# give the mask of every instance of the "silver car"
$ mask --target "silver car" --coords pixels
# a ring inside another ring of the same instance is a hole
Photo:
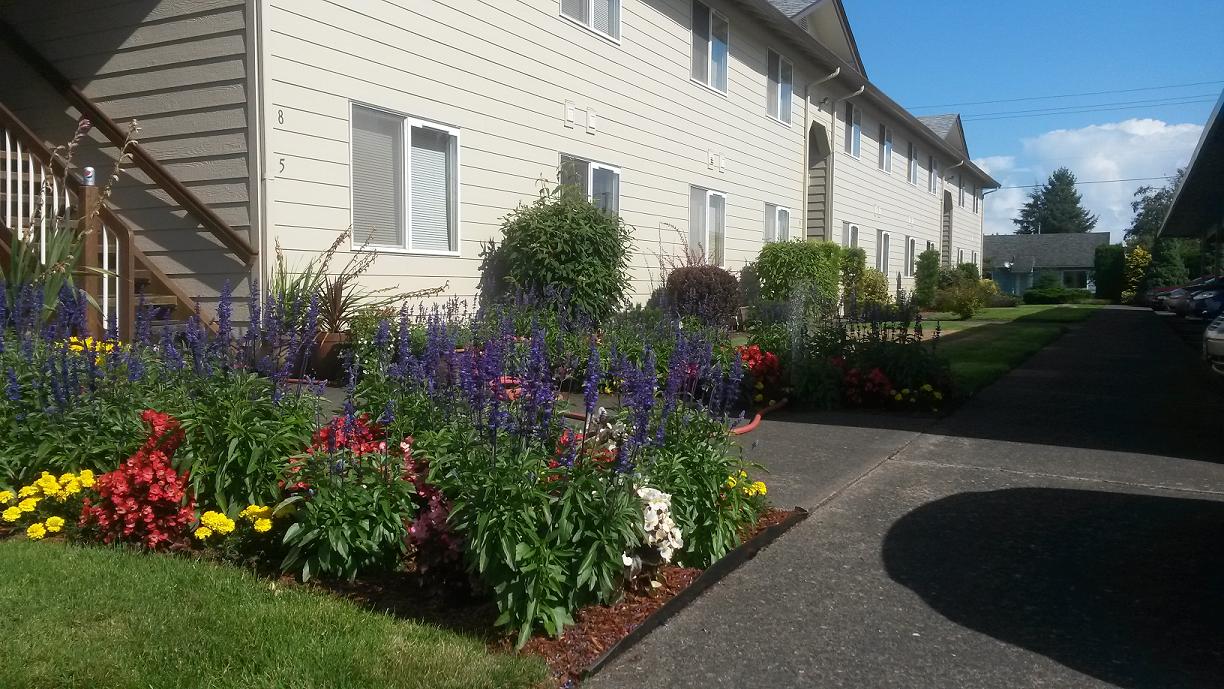
[[[1224,375],[1224,313],[1222,313],[1211,322],[1204,335],[1203,346],[1203,357],[1217,374]]]

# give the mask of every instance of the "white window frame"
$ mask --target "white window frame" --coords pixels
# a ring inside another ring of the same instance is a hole
[[[926,242],[926,250],[934,250],[938,249],[935,242],[928,240]]]
[[[971,258],[972,262],[975,266],[978,265],[978,252],[976,251],[972,251],[971,254]]]
[[[879,134],[880,140],[878,144],[879,155],[878,160],[878,168],[886,173],[891,173],[892,169],[893,148],[892,129],[882,122],[879,126]]]
[[[905,273],[905,277],[913,277],[916,273],[916,263],[918,254],[917,247],[917,238],[910,236],[906,236],[906,250]]]
[[[958,174],[957,178],[958,192],[958,206],[963,209],[966,205],[965,200],[965,189],[963,179],[963,174]]]
[[[766,113],[773,119],[781,123],[789,125],[792,119],[794,80],[794,64],[780,53],[772,49],[768,49],[766,66],[767,76],[767,106]],[[778,59],[777,98],[775,103],[769,96],[769,90],[775,82],[774,76],[771,72],[770,63],[775,55]],[[790,72],[790,82],[783,81],[782,77],[788,67]],[[790,91],[784,96],[782,87],[785,83],[790,86]],[[778,115],[774,115],[768,111],[770,107],[776,107]]]
[[[765,203],[765,226],[763,238],[765,243],[780,242],[790,241],[790,227],[793,216],[789,208],[773,204]],[[784,235],[779,233],[778,228],[786,226],[786,231]],[[781,222],[784,214],[786,218],[785,225]]]
[[[979,195],[980,191],[978,185],[974,183],[973,190],[973,194],[972,209],[974,214],[979,213]]]
[[[727,227],[726,223],[727,211],[727,197],[726,193],[693,184],[690,189],[690,205],[695,191],[704,192],[704,209],[703,213],[704,225],[702,232],[704,240],[701,247],[704,260],[711,265],[722,266],[726,259],[726,247]],[[722,201],[722,221],[723,233],[722,256],[717,261],[713,260],[710,254],[711,243],[710,236],[711,223],[709,214],[710,198],[715,196],[720,197]],[[692,210],[690,207],[690,223],[691,221]],[[692,229],[690,227],[690,242]],[[690,252],[694,248],[689,246]]]
[[[957,249],[957,265],[961,265],[964,264],[964,250],[964,248]]]
[[[911,140],[908,144],[907,174],[909,183],[917,187],[919,175],[919,152],[915,144]]]
[[[843,232],[842,243],[843,247],[852,248],[857,248],[859,245],[859,239],[860,229],[858,225],[849,221],[843,221]]]
[[[404,246],[367,244],[382,253],[457,257],[461,256],[461,208],[461,153],[462,149],[461,130],[455,127],[415,117],[393,110],[359,101],[350,101],[349,111],[350,115],[349,132],[351,142],[353,128],[352,113],[356,107],[383,113],[401,120],[401,164],[404,177],[401,201],[403,217]],[[447,134],[453,138],[451,169],[451,181],[453,197],[453,249],[445,250],[416,249],[412,247],[411,205],[412,181],[411,160],[412,128],[429,129]],[[353,227],[354,207],[354,191],[352,147],[350,142],[349,177],[349,226]],[[350,251],[361,247],[365,243],[359,243],[355,232],[350,232]]]
[[[619,205],[620,184],[622,180],[621,169],[616,166],[596,161],[580,156],[564,153],[560,153],[558,170],[564,165],[566,158],[582,161],[587,164],[586,187],[585,191],[588,200],[594,200],[593,191],[594,174],[596,170],[605,170],[614,173],[617,182],[614,214],[619,215],[620,210]]]
[[[725,15],[701,0],[692,0],[692,5],[700,4],[708,10],[708,21],[707,32],[708,40],[706,52],[706,80],[702,81],[690,72],[690,80],[695,83],[722,95],[727,96],[729,89],[731,52],[730,25],[730,19]],[[727,83],[721,88],[713,82],[714,72],[713,50],[714,46],[714,19],[717,15],[727,26],[727,62],[726,67]],[[692,41],[695,35],[695,26],[690,28],[690,55],[691,57]]]
[[[888,276],[889,272],[889,257],[891,250],[891,236],[889,231],[880,229],[877,233],[876,260],[876,269]]]
[[[929,156],[928,161],[929,168],[928,185],[928,192],[932,194],[937,194],[939,190],[939,164],[935,156]]]
[[[859,159],[861,154],[862,124],[862,111],[853,103],[848,100],[845,104],[846,108],[843,113],[845,132],[844,151],[855,159]]]
[[[594,27],[593,23],[594,13],[594,3],[600,0],[582,0],[586,5],[586,9],[588,20],[585,22],[579,18],[571,16],[565,13],[563,0],[558,0],[558,11],[561,18],[578,26],[594,34],[599,37],[619,45],[621,41],[622,17],[623,4],[622,0],[610,0],[616,4],[615,35],[606,33]]]

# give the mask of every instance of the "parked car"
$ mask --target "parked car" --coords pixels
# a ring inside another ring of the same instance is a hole
[[[1203,342],[1203,356],[1217,374],[1224,375],[1224,314],[1219,314],[1211,323],[1205,332]]]
[[[1190,314],[1210,320],[1224,311],[1224,278],[1217,278],[1192,296],[1189,310]]]
[[[1159,311],[1165,309],[1165,301],[1170,293],[1178,287],[1157,287],[1148,289],[1144,294],[1143,299],[1143,303],[1153,309]]]
[[[1195,315],[1193,301],[1198,294],[1219,289],[1224,289],[1224,279],[1217,276],[1204,276],[1188,283],[1184,286],[1173,290],[1169,293],[1165,301],[1166,308],[1180,316]]]

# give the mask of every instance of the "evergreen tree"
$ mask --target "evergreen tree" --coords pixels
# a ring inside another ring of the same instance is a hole
[[[1185,168],[1178,170],[1174,178],[1162,187],[1157,188],[1150,185],[1145,185],[1138,188],[1134,195],[1135,200],[1130,204],[1135,215],[1131,225],[1125,232],[1125,238],[1129,246],[1142,246],[1149,249],[1153,246],[1157,235],[1170,208],[1177,189],[1185,175]]]
[[[1152,260],[1146,272],[1144,288],[1176,286],[1186,283],[1190,278],[1183,259],[1181,243],[1172,239],[1160,239],[1155,242]]]
[[[1076,177],[1067,167],[1055,170],[1044,185],[1030,193],[1029,199],[1020,210],[1018,217],[1012,220],[1018,226],[1017,234],[1044,234],[1088,232],[1096,226],[1098,218],[1082,207],[1082,195],[1076,190]]]

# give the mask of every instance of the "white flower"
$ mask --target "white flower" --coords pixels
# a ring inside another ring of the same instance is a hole
[[[646,546],[656,549],[665,562],[670,562],[676,550],[683,548],[683,541],[681,533],[671,517],[670,510],[671,495],[648,486],[642,486],[635,491],[643,501],[643,528],[646,535]]]

